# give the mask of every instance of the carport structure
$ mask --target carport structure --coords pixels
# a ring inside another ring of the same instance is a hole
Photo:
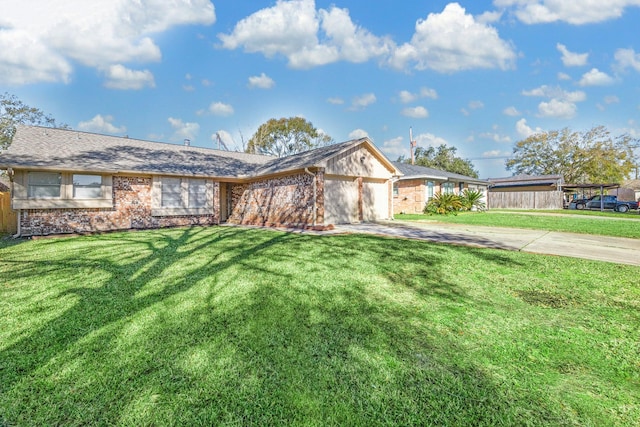
[[[573,200],[580,198],[587,198],[597,194],[602,195],[604,194],[604,190],[613,189],[618,189],[621,184],[613,183],[601,183],[599,184],[593,183],[591,184],[564,184],[562,187],[565,197],[565,202],[569,196],[569,199],[567,205]],[[600,210],[604,211],[603,199],[601,199],[601,206]],[[588,190],[588,196],[585,194],[586,190]],[[594,190],[599,190],[594,193]]]

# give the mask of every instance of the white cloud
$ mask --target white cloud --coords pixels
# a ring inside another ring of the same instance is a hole
[[[253,76],[249,77],[248,87],[251,88],[270,89],[275,85],[275,81],[269,77],[264,73],[259,76]]]
[[[473,110],[475,110],[484,108],[484,104],[482,101],[474,100],[468,103],[469,108]]]
[[[422,133],[414,137],[418,146],[425,147],[432,146],[436,147],[440,145],[448,145],[448,143],[445,139],[430,133]]]
[[[612,96],[607,96],[603,99],[606,104],[610,104],[619,103],[620,101],[618,97],[614,95],[610,95]]]
[[[115,64],[122,64],[130,62],[142,63],[160,60],[162,54],[152,38],[177,25],[192,24],[212,24],[215,20],[214,8],[209,0],[177,0],[170,2],[159,0],[66,1],[31,0],[27,8],[23,0],[3,0],[0,36],[0,80],[14,84],[25,84],[43,82],[69,82],[73,71],[72,62],[104,70]]]
[[[457,3],[449,3],[440,14],[434,13],[429,14],[426,19],[417,21],[414,34],[410,42],[404,44],[396,49],[390,61],[391,65],[400,69],[406,68],[408,64],[412,64],[416,69],[421,70],[429,69],[445,73],[450,73],[464,70],[482,68],[499,68],[504,70],[513,68],[516,56],[511,44],[501,39],[496,29],[476,20],[470,15]]]
[[[399,92],[399,98],[402,103],[410,103],[421,98],[437,99],[438,97],[437,90],[425,87],[422,87],[418,93],[413,93],[407,90],[403,90]]]
[[[221,102],[214,102],[210,104],[208,111],[211,114],[218,116],[224,116],[222,117],[230,116],[234,114],[234,110],[232,106],[228,104],[225,104]]]
[[[21,85],[40,82],[60,82],[69,83],[72,72],[72,67],[69,61],[62,55],[49,47],[42,41],[27,32],[16,29],[4,29],[0,26],[0,66],[0,80],[11,85]]]
[[[497,22],[501,19],[503,13],[500,11],[488,11],[481,14],[482,15],[477,15],[475,18],[478,23],[485,24],[489,24]]]
[[[495,132],[484,132],[479,134],[479,137],[486,139],[491,140],[498,143],[508,143],[512,142],[511,137],[510,137],[506,135],[500,135],[499,133]]]
[[[401,102],[404,103],[410,103],[418,99],[418,96],[415,94],[405,90],[403,90],[399,92],[399,97]]]
[[[401,156],[405,156],[406,157],[410,156],[409,146],[408,139],[400,136],[388,140],[384,140],[381,150],[392,160],[394,160]]]
[[[358,139],[366,137],[369,137],[369,133],[364,130],[359,128],[354,130],[349,133],[348,137],[350,140],[354,139]]]
[[[527,121],[524,117],[516,122],[516,130],[518,134],[519,135],[523,138],[526,138],[534,134],[539,133],[543,131],[540,127],[536,127],[536,129],[533,129],[527,125]]]
[[[571,80],[571,77],[567,74],[562,72],[558,72],[557,75],[558,80],[562,80],[566,81],[567,80]]]
[[[357,110],[365,108],[370,105],[376,102],[376,98],[375,94],[371,93],[367,93],[360,96],[355,97],[352,101],[351,110]]]
[[[327,99],[327,102],[334,105],[340,105],[344,104],[345,101],[341,98],[337,97],[332,97]]]
[[[500,159],[509,157],[512,153],[507,151],[495,150],[489,150],[491,151],[486,151],[481,154],[481,158],[492,159],[490,158],[496,159]]]
[[[104,116],[98,114],[91,119],[87,121],[83,121],[78,123],[78,129],[84,131],[99,133],[114,134],[123,134],[127,131],[125,126],[116,127],[113,123],[114,118],[109,115]]]
[[[617,49],[614,55],[615,60],[616,58],[618,68],[624,70],[628,68],[632,68],[639,72],[640,72],[640,53],[636,54],[634,49]]]
[[[365,29],[354,24],[349,15],[348,10],[332,6],[329,10],[321,9],[316,11],[314,0],[294,0],[288,1],[278,0],[275,6],[262,9],[238,22],[231,33],[218,35],[224,48],[233,49],[243,47],[245,52],[260,53],[269,58],[279,55],[286,57],[292,68],[309,68],[335,62],[341,60],[357,63],[364,62],[372,58],[388,54],[394,45],[389,39],[377,37]]]
[[[510,116],[514,117],[519,116],[522,114],[513,106],[509,106],[502,111],[504,115]]]
[[[424,98],[429,98],[434,99],[434,100],[438,98],[437,90],[429,88],[423,87],[420,90],[420,96]]]
[[[586,100],[586,93],[582,91],[578,91],[568,92],[558,87],[552,87],[545,85],[539,87],[528,91],[523,91],[522,94],[526,96],[543,97],[552,98],[556,98],[564,100],[571,102],[581,102]]]
[[[576,115],[577,108],[576,104],[568,101],[554,98],[547,102],[541,102],[538,107],[538,112],[540,117],[548,117],[568,119],[572,118]]]
[[[562,21],[577,25],[604,21],[622,16],[625,8],[639,5],[638,0],[609,0],[605,1],[593,0],[573,0],[569,1],[555,0],[494,0],[494,6],[505,8],[514,8],[516,17],[521,21],[527,24],[535,24]]]
[[[615,80],[610,76],[605,73],[600,71],[595,67],[588,72],[584,74],[578,84],[581,86],[604,86],[613,84]]]
[[[412,118],[426,118],[430,115],[428,111],[425,107],[421,106],[415,106],[417,107],[412,107],[404,108],[402,111],[402,115]]]
[[[104,84],[106,88],[125,90],[139,90],[145,87],[155,87],[155,82],[153,74],[147,70],[140,71],[128,69],[122,65],[119,64],[108,67],[105,71],[105,75],[107,79]]]
[[[170,138],[173,140],[181,140],[188,139],[191,141],[195,140],[200,127],[198,123],[188,122],[183,122],[182,119],[170,117],[169,116],[168,121],[174,130],[174,135]]]
[[[565,45],[557,43],[556,47],[562,54],[561,60],[566,67],[577,66],[583,66],[587,64],[589,54],[587,53],[582,54],[571,52],[567,49]]]

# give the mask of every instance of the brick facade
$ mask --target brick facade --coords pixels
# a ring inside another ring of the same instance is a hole
[[[424,179],[412,179],[408,180],[401,180],[396,182],[397,194],[393,194],[393,200],[394,214],[405,213],[422,213],[426,203],[426,187]]]
[[[314,204],[313,187],[313,181],[314,177],[308,174],[298,174],[294,175],[263,180],[250,183],[233,185],[231,189],[231,197],[232,213],[227,222],[234,224],[272,226],[305,227],[313,224],[313,208]],[[323,177],[322,172],[318,172],[316,184],[316,225],[322,225],[324,220],[323,199]]]
[[[151,177],[113,176],[113,208],[109,209],[36,209],[22,210],[19,219],[22,236],[41,235],[134,229],[156,228],[177,226],[200,225],[211,225],[219,223],[219,203],[214,203],[214,215],[184,216],[151,216],[152,205],[151,200],[152,181]],[[214,200],[218,200],[218,187],[217,182],[214,188]]]

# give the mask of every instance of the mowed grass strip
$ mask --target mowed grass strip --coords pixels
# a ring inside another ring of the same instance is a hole
[[[594,212],[574,211],[570,214],[565,211],[558,211],[559,215],[551,215],[547,212],[518,213],[513,211],[496,211],[492,210],[484,212],[461,212],[456,215],[399,214],[394,217],[399,220],[416,221],[431,221],[484,226],[507,227],[533,229],[610,236],[615,237],[640,238],[640,215],[636,213],[632,215],[614,213],[604,216],[599,212]]]
[[[188,228],[16,242],[0,240],[0,425],[488,425],[640,425],[640,291],[637,284],[640,268],[566,258],[357,235],[319,236],[227,227]]]

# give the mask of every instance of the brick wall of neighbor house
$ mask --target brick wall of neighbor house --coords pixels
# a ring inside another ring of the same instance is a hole
[[[244,184],[233,185],[231,192],[232,213],[227,222],[235,224],[271,226],[281,226],[304,227],[312,225],[313,221],[313,176],[306,174],[297,174],[289,176],[275,178]],[[322,172],[318,172],[317,192],[318,207],[323,199]],[[316,224],[320,224],[321,215],[317,213]]]
[[[22,210],[20,217],[21,234],[25,236],[104,231],[128,229],[139,229],[197,225],[212,225],[218,223],[219,205],[214,203],[214,215],[184,216],[169,216],[151,217],[151,195],[152,181],[151,177],[113,176],[113,198],[114,204],[112,209],[46,209]],[[214,200],[218,200],[219,185],[215,182],[214,191]]]
[[[402,180],[395,182],[399,193],[393,196],[393,204],[394,214],[405,213],[422,213],[426,203],[426,189],[424,179],[416,179],[412,180]]]

